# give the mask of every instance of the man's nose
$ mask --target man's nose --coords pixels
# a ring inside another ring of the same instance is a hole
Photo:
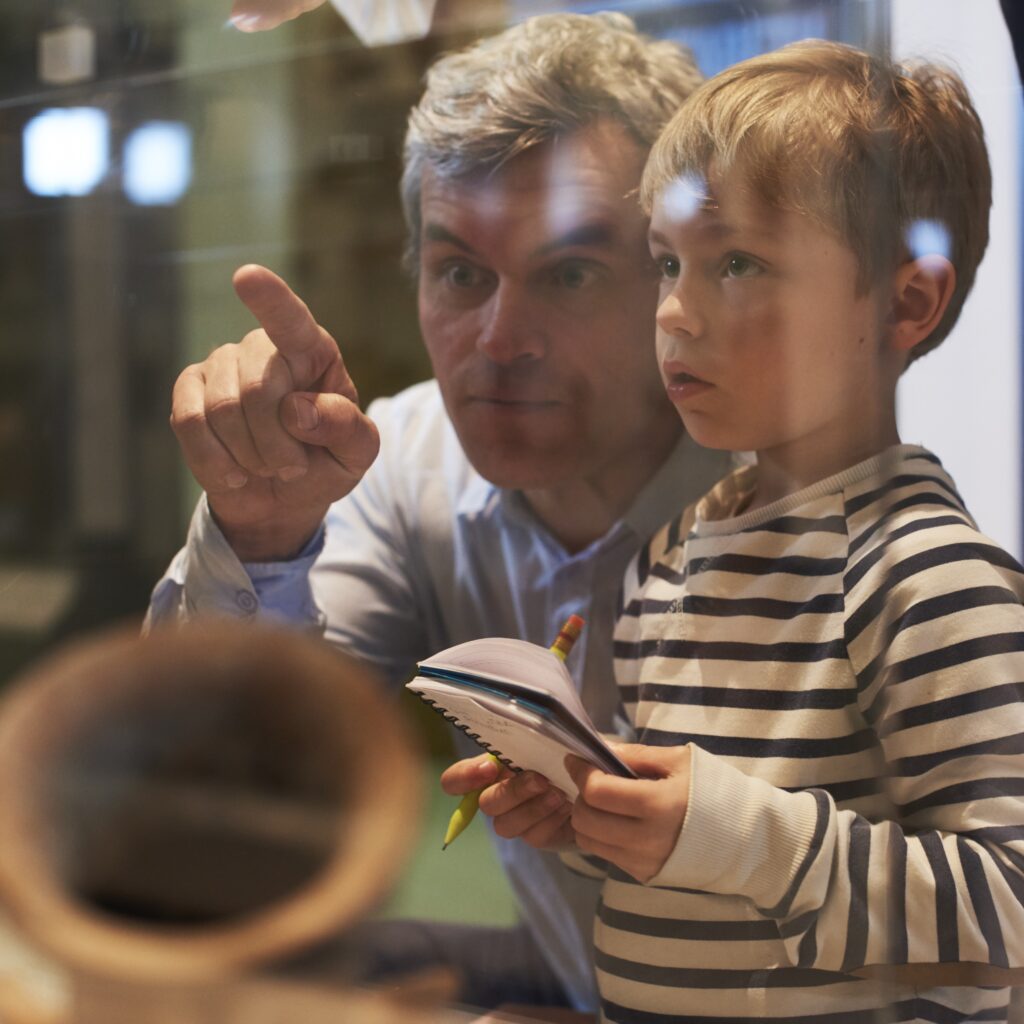
[[[545,351],[545,326],[533,307],[526,289],[514,283],[500,282],[482,309],[482,321],[477,342],[478,350],[495,363],[505,365],[541,359]]]
[[[699,336],[703,329],[703,322],[699,310],[699,303],[693,283],[681,275],[676,281],[672,290],[665,295],[660,302],[656,315],[658,326],[668,334],[686,334],[692,336]]]

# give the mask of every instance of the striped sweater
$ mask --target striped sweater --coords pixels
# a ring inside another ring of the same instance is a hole
[[[978,531],[938,459],[923,449],[903,445],[766,508],[744,513],[756,469],[741,468],[659,534],[628,574],[615,641],[617,680],[639,742],[655,745],[693,744],[690,802],[678,843],[658,875],[644,886],[613,868],[606,878],[595,928],[596,959],[604,1020],[629,1024],[770,1021],[786,1022],[1006,1021],[1007,988],[921,988],[853,977],[865,965],[946,963],[959,960],[1020,968],[1024,957],[1024,569]]]

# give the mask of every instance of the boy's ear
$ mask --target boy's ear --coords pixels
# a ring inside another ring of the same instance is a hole
[[[888,334],[891,346],[896,350],[908,352],[932,333],[942,319],[954,291],[956,282],[956,271],[950,261],[941,255],[928,254],[901,264],[897,269],[893,282],[892,299],[887,320]]]

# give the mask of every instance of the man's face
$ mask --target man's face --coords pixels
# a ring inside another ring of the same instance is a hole
[[[833,453],[841,464],[846,452],[856,452],[869,427],[874,429],[884,395],[892,396],[900,364],[884,344],[878,291],[857,295],[857,260],[852,250],[805,215],[772,208],[755,197],[735,172],[711,183],[715,201],[702,203],[684,183],[667,188],[655,204],[650,225],[651,252],[662,273],[657,338],[658,360],[668,394],[695,440],[712,448],[782,453],[819,450]]]
[[[418,303],[423,336],[452,422],[470,461],[484,477],[501,486],[529,489],[555,486],[578,476],[594,480],[671,435],[673,414],[660,384],[653,346],[657,281],[646,246],[646,223],[634,196],[645,155],[620,126],[602,123],[527,151],[490,176],[445,181],[426,171],[421,192],[422,228]]]

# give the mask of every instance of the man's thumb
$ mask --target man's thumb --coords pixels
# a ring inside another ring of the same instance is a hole
[[[349,399],[339,394],[298,391],[287,395],[281,400],[280,415],[282,424],[298,441],[326,448],[349,472],[362,474],[375,459],[380,447],[379,435],[375,424]]]

